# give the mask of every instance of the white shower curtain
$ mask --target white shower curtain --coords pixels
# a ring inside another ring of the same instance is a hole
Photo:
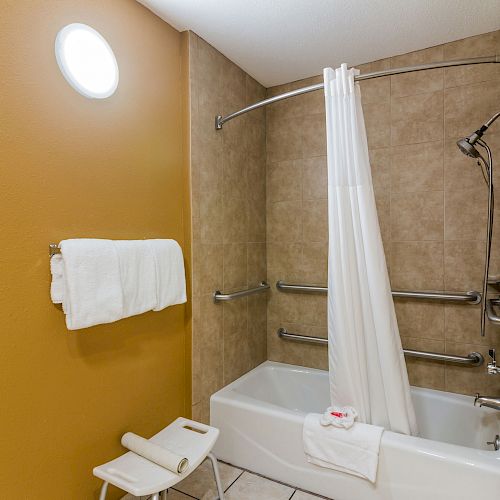
[[[344,63],[339,69],[324,68],[324,77],[327,130],[329,237],[328,275],[328,319],[330,386],[332,404],[340,406],[349,405],[357,409],[360,421],[381,426],[388,430],[415,435],[417,431],[415,415],[410,395],[408,377],[400,340],[377,215],[369,161],[368,150],[359,86],[354,81],[355,69],[348,69]]]

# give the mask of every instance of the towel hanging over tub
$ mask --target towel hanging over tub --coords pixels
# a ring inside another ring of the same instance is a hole
[[[152,310],[158,311],[169,306],[186,302],[186,285],[182,250],[175,240],[134,240],[70,239],[59,242],[61,253],[53,256],[51,260],[52,281],[51,286],[51,298],[54,303],[61,303],[66,317],[66,324],[69,331],[116,321],[120,319]]]

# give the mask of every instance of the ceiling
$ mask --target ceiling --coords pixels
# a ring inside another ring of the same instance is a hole
[[[264,85],[268,87],[319,74],[324,66],[337,66],[344,62],[354,65],[436,45],[473,35],[496,30],[500,28],[500,0],[481,0],[474,2],[467,0],[138,0],[179,31],[192,30]]]

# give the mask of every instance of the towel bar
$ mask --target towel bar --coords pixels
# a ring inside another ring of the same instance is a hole
[[[61,253],[61,251],[57,244],[53,243],[50,243],[49,246],[49,257],[51,257],[55,255],[56,254]]]

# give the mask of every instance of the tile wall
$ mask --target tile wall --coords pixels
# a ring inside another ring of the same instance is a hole
[[[433,70],[360,82],[379,220],[393,288],[461,290],[481,289],[486,217],[487,189],[475,161],[462,155],[454,145],[457,139],[472,132],[500,108],[500,65],[479,65],[465,67]],[[322,92],[315,92],[277,103],[267,108],[267,274],[271,283],[281,280],[312,283],[327,283],[327,214],[325,122]],[[397,300],[396,309],[403,346],[409,348],[458,354],[480,351],[487,357],[488,346],[500,348],[500,328],[489,328],[486,338],[479,337],[479,307]],[[267,324],[269,359],[307,366],[326,368],[328,363],[325,347],[281,341],[275,334],[279,326],[307,335],[326,336],[326,297],[279,293],[273,289],[269,297]],[[485,374],[485,367],[473,368],[407,358],[411,384],[467,394],[500,390],[500,380]],[[444,60],[500,54],[500,35],[498,31],[358,66],[364,72]],[[500,275],[500,207],[497,216],[491,273]],[[267,89],[269,96],[321,81],[319,77]],[[500,159],[500,122],[488,134],[487,139],[496,157]],[[497,172],[496,183],[500,187],[500,176]]]
[[[193,419],[209,422],[209,396],[267,358],[266,331],[266,295],[258,295],[223,304],[213,304],[214,290],[229,292],[253,286],[266,279],[266,258],[265,111],[255,112],[228,123],[219,131],[215,130],[214,119],[217,114],[226,114],[265,97],[265,88],[195,34],[189,33],[190,67],[192,221],[193,230],[193,348],[192,389]]]

